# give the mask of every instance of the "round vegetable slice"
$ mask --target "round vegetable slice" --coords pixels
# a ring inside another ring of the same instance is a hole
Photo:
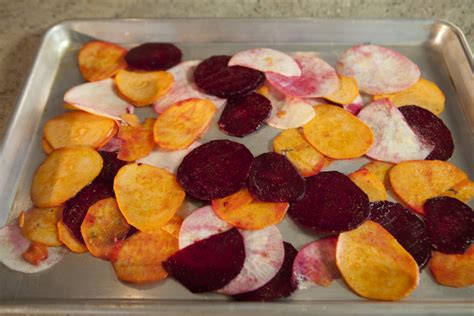
[[[305,289],[314,286],[322,286],[326,287],[330,286],[333,280],[341,276],[336,264],[336,251],[337,237],[328,237],[310,243],[302,247],[295,258],[292,269],[292,281],[298,289]]]
[[[227,284],[238,275],[242,268],[246,257],[243,238],[237,229],[233,228],[225,232],[213,235],[206,239],[199,241],[180,250],[163,263],[164,267],[169,274],[193,293],[199,293],[217,290]]]
[[[285,255],[283,264],[277,274],[267,283],[261,287],[253,291],[235,295],[234,294],[233,298],[240,301],[270,301],[290,296],[296,289],[296,288],[291,281],[293,263],[297,254],[297,250],[288,242],[284,242]]]
[[[313,52],[300,52],[292,54],[292,56],[300,68],[302,72],[301,76],[284,76],[273,72],[266,73],[267,80],[277,89],[285,95],[304,98],[310,98],[323,97],[331,94],[335,92],[339,89],[339,81],[336,72],[331,66],[321,59]]]
[[[47,208],[32,208],[26,212],[22,213],[23,219],[21,225],[20,224],[22,234],[30,241],[40,243],[46,246],[53,247],[62,245],[58,235],[57,225],[62,211],[62,206],[57,207]]]
[[[79,68],[83,77],[87,81],[97,81],[112,77],[117,71],[126,67],[127,65],[124,59],[125,54],[128,53],[126,49],[111,43],[100,41],[90,41],[81,47],[78,57]]]
[[[219,56],[212,56],[201,62],[197,67],[194,73],[194,79],[197,86],[203,91],[208,94],[216,96],[220,98],[231,98],[245,95],[257,89],[265,81],[265,76],[262,72],[248,68],[237,66],[228,67],[228,63],[231,58],[230,56],[221,55]]]
[[[282,235],[276,226],[270,226],[264,229],[253,231],[239,230],[243,237],[245,248],[245,260],[242,268],[239,274],[226,285],[218,290],[219,294],[234,295],[255,290],[267,283],[277,274],[283,264],[285,252],[284,249]]]
[[[356,229],[339,234],[336,250],[336,263],[344,279],[352,290],[361,296],[369,299],[393,301],[399,300],[409,295],[417,286],[419,282],[419,271],[417,263],[405,249],[398,243],[396,239],[379,224],[372,221],[367,221]]]
[[[339,89],[334,92],[330,94],[325,96],[324,98],[330,101],[335,103],[344,105],[345,104],[350,104],[354,102],[357,97],[360,97],[358,88],[356,80],[354,78],[348,77],[342,75],[338,75],[339,83]]]
[[[390,184],[393,190],[403,202],[416,212],[422,215],[424,214],[423,205],[426,200],[440,195],[447,191],[447,190],[463,180],[467,179],[467,175],[455,166],[447,162],[441,161],[407,161],[398,164],[390,169],[389,176]]]
[[[188,148],[180,150],[171,151],[167,151],[162,149],[156,148],[147,156],[136,161],[137,163],[141,163],[164,169],[172,173],[176,173],[178,167],[181,163],[184,157],[192,150],[202,144],[198,142],[193,142]]]
[[[337,72],[342,75],[355,78],[358,86],[361,91],[373,95],[398,92],[406,89],[414,85],[420,79],[420,71],[417,65],[398,52],[388,48],[375,45],[357,45],[346,51],[339,59],[336,66]]]
[[[116,259],[112,263],[113,267],[118,278],[123,281],[133,283],[146,283],[159,281],[167,277],[168,274],[161,264],[178,251],[178,243],[177,239],[164,230],[159,229],[152,232],[138,232],[125,240],[119,249],[116,255]]]
[[[446,126],[441,119],[429,111],[421,107],[413,105],[399,107],[399,109],[409,125],[422,141],[434,147],[426,159],[431,160],[448,160],[452,156],[454,149],[454,145],[450,130]]]
[[[273,152],[269,152],[261,155],[255,158],[252,163],[247,181],[247,187],[252,196],[261,201],[270,202],[286,202],[296,200],[304,194],[305,184],[304,179],[297,171],[285,156]]]
[[[427,230],[431,244],[434,249],[447,254],[462,254],[468,249],[474,239],[474,212],[469,206],[456,199],[449,197],[435,197],[427,200],[423,207],[425,214],[425,218],[427,226]]]
[[[410,253],[421,269],[427,264],[431,257],[431,249],[425,223],[417,216],[412,212],[399,204],[388,201],[379,201],[370,204],[370,220],[374,221],[382,225],[391,235],[395,237],[402,247]]]
[[[153,133],[155,120],[148,117],[143,124],[137,124],[137,126],[122,125],[116,137],[120,140],[120,145],[118,155],[117,154],[118,159],[125,161],[134,161],[149,155],[155,146],[155,143]]]
[[[366,169],[363,168],[359,170],[350,174],[349,177],[355,184],[367,194],[370,202],[378,201],[387,199],[387,192],[385,188],[383,183],[376,176]]]
[[[209,200],[222,198],[238,191],[244,186],[248,175],[253,156],[249,150],[244,145],[228,140],[215,140],[204,144],[196,148],[186,155],[179,167],[177,173],[177,180],[187,193],[196,198],[203,200]]]
[[[61,148],[51,153],[38,168],[34,174],[31,189],[31,198],[34,205],[40,208],[54,207],[60,205],[72,197],[93,180],[100,172],[103,165],[103,161],[100,155],[95,150],[84,147],[72,147],[70,148]]]
[[[128,65],[136,69],[149,71],[158,70],[165,70],[174,66],[181,62],[182,54],[181,50],[173,44],[167,43],[145,43],[130,49],[125,56],[125,59]]]
[[[361,169],[366,169],[373,174],[383,183],[386,188],[388,188],[389,184],[389,171],[394,165],[394,164],[386,162],[380,161],[378,161],[374,160],[376,161],[371,161],[361,167]]]
[[[202,135],[207,129],[216,111],[216,107],[210,100],[202,99],[188,99],[177,103],[173,105],[166,110],[156,119],[154,127],[154,140],[161,148],[169,150],[175,150],[184,149],[188,147]]]
[[[106,260],[110,260],[115,251],[117,243],[125,238],[129,232],[130,226],[121,213],[116,202],[115,198],[108,198],[99,201],[90,206],[85,216],[80,228],[86,246],[92,255]]]
[[[241,66],[265,72],[270,72],[279,74],[285,76],[300,76],[302,73],[300,68],[293,58],[286,54],[276,50],[267,48],[258,48],[242,51],[237,53],[228,61],[228,66]]]
[[[314,147],[324,155],[336,159],[347,159],[359,157],[367,153],[373,144],[374,140],[374,136],[372,130],[363,122],[356,117],[344,110],[336,106],[330,105],[318,105],[314,107],[316,115],[310,122],[303,126],[303,131],[306,138]]]
[[[84,245],[75,238],[67,226],[61,221],[59,221],[57,225],[58,229],[58,233],[60,241],[71,251],[77,253],[84,253],[88,251],[88,250],[85,245]]]
[[[115,82],[120,94],[136,106],[145,106],[151,104],[151,103],[167,93],[171,89],[174,80],[172,75],[165,71],[159,71],[141,72],[122,69],[117,74],[115,77]]]
[[[345,175],[336,171],[331,171],[327,172],[321,172],[314,176],[306,179],[306,191],[304,196],[301,200],[291,203],[288,213],[295,222],[315,233],[337,233],[353,229],[357,227],[367,219],[369,215],[369,201],[367,195],[359,188]]]
[[[474,274],[472,268],[474,264],[474,245],[471,245],[464,254],[445,254],[441,252],[434,251],[429,267],[432,274],[438,284],[445,286],[460,288],[474,285]]]
[[[117,174],[114,181],[114,189],[119,207],[127,222],[141,231],[153,231],[158,229],[167,223],[179,209],[185,197],[185,193],[177,182],[174,175],[165,170],[147,165],[139,165],[135,163],[122,167]]]
[[[262,124],[269,115],[272,108],[270,101],[263,96],[257,93],[251,93],[245,96],[237,98],[229,99],[224,109],[218,122],[219,128],[225,133],[232,136],[243,137],[259,129]]]

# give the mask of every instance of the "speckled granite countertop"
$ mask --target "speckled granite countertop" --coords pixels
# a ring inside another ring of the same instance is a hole
[[[64,19],[101,17],[108,18],[133,17],[271,17],[368,18],[438,18],[449,20],[459,26],[467,37],[471,48],[474,42],[474,0],[297,0],[163,0],[95,0],[0,0],[0,92],[0,135],[7,124],[32,62],[43,32],[51,25]]]

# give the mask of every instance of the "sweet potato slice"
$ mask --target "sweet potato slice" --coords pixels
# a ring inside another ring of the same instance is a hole
[[[179,237],[180,230],[183,222],[183,219],[179,216],[175,214],[162,228],[164,230],[173,236],[178,239]]]
[[[173,77],[171,74],[165,71],[140,72],[136,71],[131,71],[122,69],[116,75],[115,80],[119,93],[136,106],[145,106],[150,104],[168,92],[171,88],[174,82]]]
[[[40,208],[54,207],[60,205],[72,197],[95,178],[101,172],[103,161],[99,153],[92,149],[85,147],[72,147],[70,148],[62,148],[52,152],[38,168],[33,177],[31,192],[31,198],[34,205]]]
[[[455,198],[465,203],[469,202],[474,196],[474,182],[470,181],[469,179],[465,179],[452,187],[442,194],[443,196],[447,196]]]
[[[273,148],[275,152],[285,156],[293,165],[302,176],[307,177],[311,176],[319,172],[324,166],[326,162],[326,158],[311,145],[305,138],[300,130],[296,129],[289,129],[281,132],[273,141]]]
[[[441,252],[434,251],[429,266],[431,272],[437,283],[444,286],[460,288],[474,285],[474,272],[473,268],[474,264],[474,245],[471,245],[464,254],[445,254]]]
[[[130,226],[122,215],[114,198],[106,198],[95,203],[89,208],[81,226],[81,233],[84,239],[85,244],[87,248],[92,255],[106,260],[111,260],[115,250],[117,242],[125,239],[130,228]]]
[[[398,243],[396,239],[379,224],[372,221],[367,221],[355,230],[340,233],[336,248],[336,263],[343,277],[351,289],[361,296],[369,299],[395,301],[408,296],[417,287],[419,280],[419,271],[417,263],[405,249]]]
[[[211,201],[213,209],[219,217],[228,223],[238,228],[249,230],[258,230],[278,223],[282,221],[289,206],[289,203],[279,203],[263,202],[253,199],[247,189],[242,189],[242,190],[227,197]]]
[[[117,136],[121,140],[121,144],[117,158],[124,161],[134,161],[148,156],[154,148],[155,144],[153,137],[153,129],[155,121],[154,119],[148,118],[143,124],[136,126],[125,125],[121,126]]]
[[[61,246],[62,244],[59,238],[57,227],[57,221],[58,223],[62,210],[62,206],[57,207],[47,208],[32,208],[26,212],[23,213],[23,220],[20,226],[23,235],[30,241],[40,243],[46,246]]]
[[[142,231],[153,231],[157,230],[167,223],[179,209],[186,195],[177,182],[175,176],[166,170],[143,164],[141,165],[135,164],[129,164],[121,168],[114,179],[114,190],[119,207],[127,222]]]
[[[88,249],[83,244],[76,240],[76,239],[71,232],[70,232],[68,227],[61,221],[60,220],[57,224],[59,240],[70,250],[73,252],[79,253],[83,253],[88,251]]]
[[[438,115],[443,112],[445,105],[445,95],[434,82],[421,78],[420,80],[412,86],[404,90],[397,93],[376,95],[374,96],[374,100],[388,98],[397,106],[416,105],[426,109],[436,115]]]
[[[124,241],[122,246],[118,251],[116,260],[112,262],[113,267],[118,278],[123,281],[133,283],[142,283],[155,282],[166,278],[168,274],[161,264],[171,256],[178,251],[178,240],[170,234],[163,230],[159,229],[152,232],[138,232]]]
[[[388,188],[389,182],[389,176],[388,178],[389,171],[394,165],[394,164],[386,162],[374,160],[362,166],[361,169],[363,168],[366,169],[373,174],[384,184],[386,188]]]
[[[441,161],[408,161],[400,163],[392,168],[389,173],[390,184],[393,190],[401,200],[416,212],[423,215],[423,205],[426,200],[440,195],[456,184],[468,178],[467,175],[455,166],[447,162]]]
[[[79,52],[78,57],[79,68],[83,77],[87,81],[96,81],[105,79],[113,76],[118,71],[126,67],[127,65],[124,59],[125,54],[128,53],[126,49],[111,43],[100,41],[91,41],[82,46]]]
[[[324,155],[336,159],[347,159],[359,157],[363,155],[369,151],[374,141],[374,136],[370,128],[355,116],[344,110],[336,106],[330,105],[318,105],[314,107],[316,114],[310,122],[303,126],[303,131],[306,138],[314,147]]]
[[[331,94],[323,97],[332,102],[339,104],[350,104],[356,99],[359,94],[359,90],[355,79],[351,77],[347,77],[342,75],[338,75],[339,83],[339,89]]]
[[[383,184],[379,179],[379,178],[372,173],[366,169],[363,168],[359,170],[350,174],[349,177],[360,189],[366,193],[368,197],[370,202],[378,201],[387,199],[387,192]]]
[[[216,107],[210,100],[202,99],[188,99],[174,104],[163,112],[157,119],[154,126],[154,139],[157,144],[164,149],[171,150],[185,149],[200,137],[207,129],[216,111]]]
[[[64,147],[84,146],[96,149],[113,136],[112,132],[116,130],[116,123],[112,119],[103,117],[80,111],[73,111],[64,113],[46,122],[44,128],[44,138],[53,150]]]

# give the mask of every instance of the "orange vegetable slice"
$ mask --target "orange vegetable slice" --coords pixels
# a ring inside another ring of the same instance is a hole
[[[388,162],[378,161],[374,160],[362,166],[361,169],[363,168],[366,169],[376,176],[384,185],[387,189],[389,184],[389,179],[388,175],[389,171],[394,165],[394,164]]]
[[[166,261],[169,257],[179,250],[178,245],[178,240],[170,234],[160,229],[153,232],[138,232],[124,241],[122,246],[118,251],[116,260],[112,262],[116,274],[119,279],[126,282],[135,283],[143,283],[159,281],[167,277],[168,274],[162,266],[162,262]]]
[[[288,159],[302,176],[307,177],[314,175],[320,171],[326,165],[326,158],[311,145],[305,138],[301,131],[297,129],[289,129],[281,132],[273,141],[273,147],[274,151],[287,157]]]
[[[130,228],[130,226],[122,215],[114,198],[107,198],[94,203],[88,210],[81,226],[81,233],[84,239],[85,244],[87,248],[92,255],[106,260],[110,260],[114,254],[117,243],[125,238]]]
[[[44,140],[54,149],[65,147],[84,146],[93,148],[97,148],[113,136],[112,133],[117,131],[115,121],[111,119],[80,111],[72,111],[60,115],[47,121],[44,127]]]
[[[340,104],[349,104],[356,99],[359,94],[359,90],[355,79],[351,77],[347,77],[342,75],[338,75],[339,81],[339,89],[333,93],[324,97],[326,99],[332,102]]]
[[[48,155],[52,152],[54,151],[54,150],[50,144],[43,138],[42,137],[41,144],[43,149],[46,154]]]
[[[447,190],[463,180],[467,179],[467,175],[455,166],[445,161],[427,161],[424,160],[420,161],[408,161],[400,163],[390,169],[389,175],[390,183],[393,190],[401,200],[416,212],[423,215],[423,205],[426,200],[440,195],[447,191]]]
[[[185,195],[183,190],[176,181],[175,175],[163,169],[143,164],[141,166],[135,163],[126,165],[119,170],[114,180],[114,189],[119,207],[127,222],[141,231],[153,231],[159,229],[168,222],[178,210],[183,202]]]
[[[363,168],[351,174],[350,173],[349,177],[360,189],[366,193],[368,197],[370,202],[373,202],[387,199],[387,192],[383,184],[379,179],[379,178],[365,168]]]
[[[162,228],[162,229],[170,234],[176,238],[179,238],[179,234],[181,226],[183,222],[183,219],[179,216],[175,214]]]
[[[22,213],[22,222],[20,226],[24,237],[33,242],[41,243],[46,246],[61,246],[62,242],[59,239],[57,226],[62,210],[62,206],[58,207],[44,208],[43,209],[34,207],[27,211]]]
[[[310,122],[303,126],[303,131],[306,138],[316,149],[324,155],[336,159],[347,159],[360,157],[369,151],[374,141],[374,136],[371,130],[367,125],[344,109],[331,105],[318,105],[314,107],[316,115]]]
[[[166,94],[172,87],[174,80],[172,75],[165,71],[152,71],[148,72],[132,71],[121,69],[116,75],[115,80],[119,93],[136,106],[145,106],[150,104]]]
[[[447,196],[455,198],[465,203],[469,202],[474,196],[474,182],[470,181],[469,179],[465,179],[452,187],[442,194],[443,196]]]
[[[278,223],[282,221],[290,204],[286,203],[279,203],[261,202],[254,199],[250,194],[247,189],[243,189],[229,196],[220,199],[212,200],[212,207],[215,212],[221,219],[238,228],[249,230],[259,230]]]
[[[60,240],[67,248],[73,252],[79,253],[83,253],[88,251],[88,249],[82,244],[75,239],[71,233],[66,225],[61,221],[59,221],[57,225],[58,231],[58,235]]]
[[[40,264],[40,263],[48,258],[48,248],[44,245],[40,243],[34,242],[32,242],[28,248],[22,255],[23,258],[28,262],[36,266]]]
[[[126,67],[126,63],[124,57],[127,52],[127,50],[117,45],[111,43],[99,41],[92,41],[85,44],[80,50],[78,56],[78,61],[80,70],[83,77],[86,81],[99,81],[113,76],[118,71]]]
[[[356,229],[341,233],[338,238],[336,249],[336,263],[344,279],[352,290],[361,296],[369,299],[395,301],[406,297],[417,287],[419,280],[419,271],[417,263],[407,251],[398,243],[396,239],[379,224],[372,221],[367,221]]]
[[[59,206],[72,197],[93,180],[100,172],[102,168],[103,161],[99,153],[92,149],[85,147],[73,147],[69,148],[63,148],[56,150],[49,155],[38,168],[33,177],[31,192],[31,198],[34,205],[40,208],[45,208]]]
[[[185,149],[200,137],[207,129],[216,111],[216,107],[210,100],[204,99],[188,99],[174,104],[165,110],[156,120],[154,127],[154,141],[161,147],[168,150],[174,150]]]
[[[445,105],[445,95],[434,82],[421,78],[416,84],[407,89],[397,93],[378,95],[374,96],[374,100],[389,98],[397,107],[408,105],[416,105],[431,111],[433,114],[438,115],[443,112]]]
[[[119,152],[117,158],[126,161],[134,161],[149,155],[155,146],[153,135],[153,131],[155,120],[153,119],[146,119],[142,125],[135,126],[125,125],[121,126],[117,136],[122,140]]]
[[[474,285],[474,245],[471,245],[464,254],[445,254],[437,251],[433,251],[431,260],[429,266],[432,274],[438,284],[445,286],[460,288]]]
[[[140,126],[140,120],[138,116],[134,114],[130,114],[128,113],[126,114],[122,114],[121,117],[125,123],[126,122],[129,125],[133,127],[137,127]]]

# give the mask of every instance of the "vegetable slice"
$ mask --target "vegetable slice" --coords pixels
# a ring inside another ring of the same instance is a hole
[[[33,207],[26,212],[22,213],[24,217],[21,225],[20,225],[22,234],[30,241],[40,243],[46,246],[53,247],[62,245],[58,235],[57,225],[62,211],[62,206],[57,207],[47,208],[42,209]]]
[[[474,272],[472,267],[474,266],[474,245],[471,245],[464,254],[445,254],[440,252],[434,251],[429,267],[432,274],[438,284],[445,286],[460,288],[474,285]]]
[[[387,193],[385,188],[382,182],[376,176],[366,169],[363,168],[359,170],[350,174],[349,177],[353,182],[367,194],[370,202],[378,201],[387,199]]]
[[[265,72],[270,72],[279,74],[285,76],[300,76],[302,73],[300,68],[293,58],[286,54],[276,50],[268,48],[256,48],[238,52],[228,61],[228,66],[241,66]]]
[[[127,65],[124,59],[127,50],[115,44],[101,41],[90,41],[81,47],[78,57],[79,68],[83,77],[87,81],[99,81],[113,76],[118,71],[126,67]]]

